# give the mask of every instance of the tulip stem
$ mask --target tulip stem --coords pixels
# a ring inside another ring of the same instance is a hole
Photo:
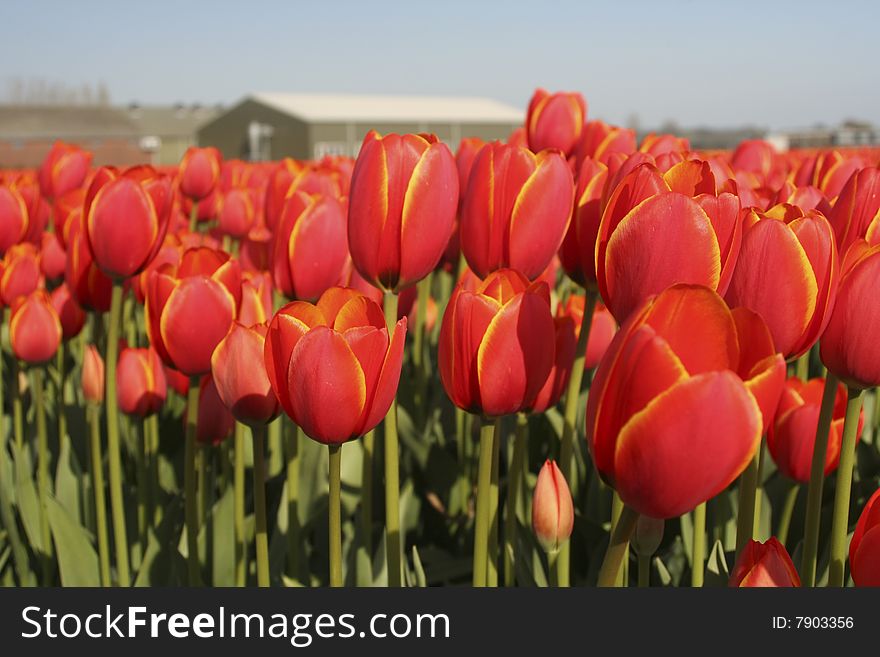
[[[110,497],[116,557],[118,585],[126,588],[130,585],[129,559],[122,480],[119,426],[119,416],[116,377],[123,294],[123,281],[114,280],[112,290],[108,337],[106,347],[105,371],[106,408]]]
[[[494,444],[496,437],[496,429],[500,430],[500,418],[494,422],[482,421],[480,433],[480,445],[474,545],[473,560],[473,587],[487,587],[489,536],[491,520],[490,493]]]
[[[738,498],[736,542],[736,552],[738,556],[742,549],[753,537],[755,510],[755,503],[758,474],[759,453],[756,452],[741,475]]]
[[[13,357],[13,361],[11,387],[13,418],[13,428],[16,448],[21,452],[24,448],[24,423],[23,404],[21,390],[20,364],[17,358]]]
[[[142,556],[147,548],[147,533],[149,521],[148,510],[149,488],[147,472],[146,425],[145,420],[140,420],[140,427],[139,436],[135,436],[137,444],[136,465],[137,489],[137,515],[140,547]]]
[[[642,588],[649,587],[650,585],[650,568],[651,556],[647,555],[638,555],[638,586]]]
[[[860,412],[864,390],[850,387],[848,391],[848,398],[840,452],[840,460],[837,473],[831,534],[831,544],[828,587],[844,587],[844,578],[851,490]]]
[[[810,482],[808,486],[801,571],[802,585],[806,587],[814,587],[815,579],[821,516],[821,506],[824,482],[824,473],[829,434],[832,420],[838,385],[838,378],[829,371],[826,377],[812,457]]]
[[[692,577],[692,587],[702,587],[704,582],[704,572],[706,545],[706,503],[704,502],[696,507],[693,514],[693,542]],[[641,556],[639,564],[641,580]]]
[[[613,534],[615,528],[618,522],[624,507],[623,503],[617,491],[613,491],[612,496],[611,517],[609,534]],[[618,587],[623,587],[627,586],[628,580],[628,562],[625,561],[619,573],[615,586]]]
[[[373,466],[375,443],[375,433],[372,429],[363,438],[362,478],[361,497],[360,503],[362,544],[369,559],[369,570],[367,576],[358,579],[359,583],[367,580],[372,581],[372,565],[373,553],[372,546]]]
[[[800,488],[799,483],[793,482],[789,490],[786,495],[778,529],[777,530],[777,537],[781,544],[785,546],[788,536],[793,513],[797,500]]]
[[[267,527],[266,494],[266,463],[265,452],[266,432],[264,426],[254,426],[252,432],[254,451],[253,455],[254,501],[255,508],[257,579],[259,587],[269,587],[269,565]]]
[[[807,351],[796,360],[795,370],[796,368],[796,376],[803,381],[807,381],[809,377],[809,372],[810,350]]]
[[[190,218],[189,229],[191,233],[195,233],[197,231],[198,223],[198,202],[193,199],[190,214]]]
[[[489,503],[490,519],[487,567],[487,587],[497,587],[498,583],[499,522],[499,469],[500,465],[501,419],[499,418],[495,421],[489,491],[490,497]]]
[[[508,474],[507,498],[505,508],[504,586],[513,587],[515,579],[517,515],[522,477],[522,472],[528,437],[528,416],[520,412],[516,417],[516,428],[511,465]]]
[[[288,542],[287,557],[288,575],[299,581],[299,562],[300,540],[299,513],[298,502],[299,492],[300,458],[299,451],[301,428],[297,425],[291,427],[287,426],[288,432],[286,476],[287,480],[287,536]]]
[[[107,525],[106,501],[105,497],[100,422],[101,407],[98,403],[89,404],[87,411],[90,428],[90,446],[92,470],[92,486],[94,495],[96,528],[101,586],[107,587],[111,585],[110,554]]]
[[[430,273],[417,284],[416,313],[413,352],[413,364],[415,371],[415,404],[420,422],[424,421],[426,417],[425,397],[427,382],[427,372],[425,346],[425,331],[428,302],[430,296],[433,273]],[[389,327],[389,339],[391,334],[391,327]]]
[[[246,585],[246,575],[247,571],[246,560],[245,515],[245,490],[244,435],[245,425],[236,422],[234,437],[234,472],[233,477],[235,552],[235,586],[242,587]]]
[[[401,545],[399,507],[399,455],[397,417],[397,402],[395,397],[384,420],[385,438],[385,499],[386,521],[386,538],[388,573],[388,587],[401,587]],[[386,292],[384,299],[384,311],[389,340],[391,339],[397,320],[398,308],[398,296],[392,292]]]
[[[763,435],[758,453],[757,476],[754,512],[753,533],[753,537],[758,537],[761,524],[761,519],[763,495],[764,465],[767,451],[766,446],[766,439]]]
[[[147,433],[147,437],[149,481],[149,516],[154,527],[158,527],[163,517],[163,507],[161,497],[161,489],[159,479],[159,440],[158,417],[155,413],[147,417],[145,426]]]
[[[466,430],[467,425],[466,421],[468,414],[460,408],[456,407],[455,412],[457,447],[459,470],[457,484],[460,490],[461,506],[461,513],[466,516],[469,511],[469,506],[471,487],[469,468],[468,443],[469,437]]]
[[[342,533],[341,518],[341,460],[342,444],[337,444],[328,445],[329,453],[329,542],[330,564],[330,587],[339,587],[343,586],[342,567],[342,558],[341,537]]]
[[[44,383],[43,370],[40,365],[32,369],[32,380],[38,450],[38,494],[40,510],[39,520],[43,553],[41,559],[42,582],[45,587],[51,585],[51,576],[52,542],[48,514],[48,498],[50,493],[49,470],[49,462],[50,456],[48,446],[44,393]]]
[[[63,452],[68,441],[67,422],[67,418],[65,402],[65,384],[67,376],[65,352],[65,343],[62,341],[59,346],[56,356],[56,365],[59,379],[56,403],[58,443],[59,447],[59,456]]]
[[[565,396],[563,427],[560,450],[559,469],[571,488],[573,438],[575,433],[581,387],[583,382],[585,357],[594,313],[598,297],[597,290],[588,287],[585,291],[584,309],[570,376]],[[559,587],[568,587],[570,583],[570,542],[567,538],[560,547],[560,552],[555,564],[556,572],[555,580]]]
[[[638,520],[638,514],[629,507],[624,505],[610,538],[609,544],[598,576],[598,587],[612,587],[616,585],[621,567],[628,550],[629,541]]]
[[[197,475],[196,453],[198,448],[196,443],[199,396],[199,382],[197,377],[191,377],[188,393],[186,419],[185,453],[184,472],[185,500],[185,516],[187,547],[188,580],[190,586],[200,586],[201,582],[198,547],[199,517],[198,510]]]

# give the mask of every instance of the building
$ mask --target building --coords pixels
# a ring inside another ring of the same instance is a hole
[[[127,116],[136,127],[140,139],[139,143],[141,150],[149,154],[149,161],[158,165],[171,165],[179,163],[187,149],[196,144],[196,132],[200,126],[216,117],[222,108],[216,106],[188,105],[178,104],[171,106],[143,106],[131,103],[126,110]]]
[[[300,159],[316,159],[326,155],[356,155],[366,133],[372,128],[384,133],[433,133],[455,149],[462,137],[475,136],[488,140],[505,138],[524,121],[525,111],[488,98],[464,97],[330,95],[258,93],[247,97],[198,129],[197,133],[200,146],[217,146],[226,158],[265,160],[288,156]]]

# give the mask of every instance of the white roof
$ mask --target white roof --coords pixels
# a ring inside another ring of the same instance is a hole
[[[488,98],[478,97],[416,96],[390,96],[326,94],[256,93],[251,98],[277,110],[311,123],[348,122],[368,123],[372,122],[441,123],[503,123],[518,124],[524,121],[525,111]]]

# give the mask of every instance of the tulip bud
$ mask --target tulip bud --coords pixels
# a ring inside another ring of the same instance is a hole
[[[663,538],[665,521],[662,519],[652,518],[641,514],[638,519],[634,533],[631,540],[634,549],[639,556],[650,557],[655,554],[661,543]]]
[[[837,245],[841,254],[845,254],[851,244],[859,239],[867,239],[869,243],[875,243],[880,236],[880,168],[870,167],[853,174],[846,183],[827,217],[833,228]]]
[[[242,282],[242,302],[237,321],[247,327],[267,323],[273,315],[273,291],[271,275],[266,272],[258,273],[243,271]]]
[[[39,170],[39,177],[40,189],[43,195],[49,198],[55,198],[81,186],[86,178],[92,159],[92,154],[76,146],[57,141],[52,147],[43,162]]]
[[[44,290],[36,290],[26,297],[20,297],[13,303],[9,329],[10,343],[15,356],[29,364],[44,364],[54,357],[61,343],[62,333],[61,323],[48,295]]]
[[[100,312],[105,312],[109,310],[111,302],[112,286],[112,279],[99,269],[93,259],[83,227],[82,213],[78,212],[70,218],[70,223],[65,280],[73,298],[85,309]]]
[[[799,576],[790,557],[785,548],[775,537],[771,537],[767,542],[763,543],[752,540],[744,547],[731,574],[729,583],[730,587],[801,587]]]
[[[105,374],[103,360],[96,346],[91,344],[86,347],[83,358],[82,373],[81,383],[84,397],[86,401],[99,404],[103,402],[104,398]]]
[[[254,192],[249,189],[232,189],[224,195],[218,219],[218,227],[221,233],[228,235],[236,239],[240,239],[246,236],[255,223],[256,211]]]
[[[51,297],[52,304],[59,316],[62,328],[63,340],[66,341],[78,335],[84,326],[86,319],[86,315],[83,309],[71,295],[69,289],[65,283],[52,290]]]
[[[120,410],[127,414],[143,418],[158,412],[164,403],[167,396],[167,385],[165,373],[160,360],[153,348],[125,348],[120,352],[117,368],[117,377],[118,403]]]
[[[23,240],[27,232],[29,220],[28,210],[24,200],[15,188],[5,185],[0,185],[0,258],[4,255],[9,248]]]
[[[198,442],[204,445],[217,445],[231,435],[235,422],[233,416],[218,395],[218,391],[211,375],[207,375],[202,378],[200,385],[199,401],[196,438]]]
[[[870,498],[863,509],[855,528],[850,545],[849,556],[851,575],[856,586],[863,587],[880,587],[880,490],[878,490]]]
[[[40,262],[41,271],[47,280],[54,281],[61,279],[64,275],[66,264],[66,254],[59,238],[55,233],[44,232],[41,239]]]
[[[532,509],[532,528],[539,542],[546,552],[555,553],[570,536],[573,528],[574,517],[573,504],[569,487],[555,461],[547,460],[539,472],[533,494]]]
[[[17,298],[29,295],[35,290],[42,286],[42,275],[39,262],[39,252],[31,243],[22,243],[14,246],[8,250],[0,267],[0,302],[10,306]]]
[[[209,196],[214,190],[219,179],[222,157],[219,151],[214,147],[204,148],[190,147],[184,155],[180,164],[178,173],[181,193],[188,198],[199,201]]]
[[[570,155],[581,136],[587,112],[586,102],[580,93],[568,92],[559,92],[551,94],[539,87],[535,92],[529,104],[526,120],[527,137],[529,147],[534,153],[546,149],[555,149],[561,151],[566,156]]]

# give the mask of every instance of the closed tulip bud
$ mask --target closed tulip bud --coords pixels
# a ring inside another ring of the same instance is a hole
[[[448,147],[433,136],[389,134],[383,137],[371,130],[365,137],[352,174],[348,213],[348,240],[353,264],[367,281],[382,289],[399,291],[419,281],[436,267],[452,235],[459,194],[458,174],[455,161]]]
[[[264,361],[271,386],[285,412],[313,439],[324,444],[339,444],[363,435],[376,426],[386,415],[394,398],[401,371],[407,319],[399,320],[390,337],[379,305],[350,288],[329,288],[314,306],[307,302],[295,301],[284,306],[271,321],[264,348]]]
[[[63,278],[66,267],[66,253],[58,237],[55,233],[44,232],[42,236],[40,254],[40,265],[41,271],[45,278],[50,281],[57,281]]]
[[[655,554],[661,543],[663,538],[665,521],[662,519],[653,518],[644,515],[640,515],[637,521],[635,530],[632,537],[631,542],[636,553],[640,556],[649,557]]]
[[[853,174],[846,183],[828,215],[828,219],[834,231],[836,241],[840,254],[845,253],[851,244],[861,238],[873,244],[880,242],[880,168],[870,167]]]
[[[14,246],[7,252],[0,266],[0,301],[6,305],[11,305],[18,298],[29,295],[43,284],[39,253],[31,243],[22,243]]]
[[[504,268],[516,269],[532,280],[539,276],[559,249],[571,219],[574,193],[574,185],[570,169],[564,158],[556,151],[543,151],[536,155],[524,148],[494,142],[485,146],[476,157],[464,195],[460,228],[461,249],[470,267],[478,276],[484,277],[493,271]]]
[[[309,195],[303,192],[295,192],[285,203],[275,240],[272,268],[275,287],[288,298],[313,301],[338,282],[348,257],[347,230],[345,211],[341,203],[333,197],[321,195]]]
[[[617,323],[611,314],[601,302],[597,302],[593,313],[584,362],[584,367],[587,371],[595,368],[608,348],[617,330]],[[564,305],[560,305],[557,309],[557,315],[564,315],[571,318],[575,331],[575,338],[579,337],[584,309],[585,300],[584,296],[574,294],[569,296]]]
[[[273,292],[271,276],[266,272],[256,273],[244,271],[242,281],[242,300],[238,318],[238,322],[247,327],[267,323],[273,316]]]
[[[260,425],[270,423],[281,411],[280,405],[268,379],[263,358],[266,334],[268,330],[268,324],[260,324],[250,327],[235,322],[226,337],[219,343],[212,356],[212,376],[220,398],[238,422],[250,425]]]
[[[256,204],[255,191],[244,188],[236,188],[227,192],[223,197],[218,218],[218,227],[221,233],[228,235],[236,239],[241,239],[247,235],[255,223],[256,217]]]
[[[189,376],[205,374],[211,370],[211,356],[216,346],[225,336],[237,316],[241,301],[241,275],[238,263],[225,253],[202,247],[185,250],[177,267],[168,263],[151,274],[146,295],[147,331],[152,345],[165,363]]]
[[[41,193],[48,198],[56,198],[83,185],[92,161],[92,154],[76,146],[57,141],[53,146],[41,165],[39,172],[39,181]]]
[[[79,334],[84,326],[86,319],[86,315],[83,309],[70,294],[70,292],[66,284],[62,284],[53,290],[51,294],[51,301],[54,308],[59,317],[61,323],[63,340],[67,341]]]
[[[45,291],[40,289],[32,292],[27,297],[20,297],[12,304],[9,328],[10,343],[15,357],[29,364],[44,364],[54,357],[60,345],[62,337],[61,323],[48,295]]]
[[[585,287],[595,287],[596,281],[596,243],[601,217],[601,198],[607,179],[608,170],[606,166],[587,157],[581,166],[579,174],[572,219],[559,251],[560,261],[567,275],[578,284]]]
[[[222,157],[218,149],[212,147],[204,148],[190,147],[184,155],[180,164],[178,173],[180,190],[185,197],[197,201],[207,198],[214,190],[219,179]]]
[[[602,163],[607,163],[610,156],[616,153],[628,155],[636,151],[637,145],[635,131],[607,124],[599,120],[586,121],[580,139],[575,150],[576,171],[580,169],[585,158],[589,158]]]
[[[774,420],[767,435],[767,445],[772,458],[784,475],[797,482],[806,483],[810,481],[812,459],[825,381],[820,377],[804,382],[796,377],[787,379]],[[825,457],[824,472],[826,476],[836,469],[839,462],[843,427],[847,401],[846,386],[838,383]],[[865,421],[863,409],[859,416],[858,436]]]
[[[39,184],[29,172],[18,177],[12,185],[24,201],[27,208],[28,218],[28,224],[23,240],[35,244],[39,243],[41,235],[48,225],[51,212],[50,206],[41,194]]]
[[[274,232],[280,222],[281,214],[291,187],[296,176],[303,168],[302,164],[290,158],[283,158],[276,166],[270,175],[267,183],[264,202],[264,208],[267,227]]]
[[[850,543],[849,556],[851,576],[856,586],[863,587],[880,587],[880,489],[873,494],[864,507],[857,523]]]
[[[790,557],[785,548],[774,536],[763,544],[751,539],[743,549],[731,574],[729,583],[730,587],[801,587],[799,576]]]
[[[88,209],[85,222],[89,245],[96,264],[110,277],[121,279],[141,273],[155,256],[162,244],[168,225],[171,208],[171,180],[146,167],[136,167],[115,178],[111,176],[108,181],[94,180],[87,194]]]
[[[573,319],[568,316],[562,315],[554,318],[555,336],[554,362],[546,381],[528,410],[535,413],[542,413],[559,402],[570,378],[577,340],[577,331]]]
[[[86,310],[105,312],[110,309],[113,280],[99,269],[92,256],[82,224],[82,214],[73,218],[69,234],[65,281],[74,299]]]
[[[506,415],[530,408],[547,380],[554,363],[554,350],[548,347],[556,342],[556,331],[550,310],[549,291],[545,282],[530,283],[522,274],[513,270],[499,270],[472,285],[465,279],[454,291],[446,309],[441,327],[438,349],[438,356],[441,381],[447,394],[456,406],[471,413],[479,413],[491,417]]]
[[[795,358],[809,350],[823,332],[829,320],[837,292],[839,273],[838,255],[831,226],[822,215],[814,211],[803,213],[795,206],[776,206],[763,215],[753,210],[747,217],[737,264],[726,297],[732,307],[742,306],[760,314],[769,327],[776,348],[788,358]]]
[[[0,258],[4,255],[9,248],[23,240],[28,231],[29,219],[28,210],[24,200],[15,188],[7,185],[0,185]]]
[[[880,270],[880,245],[869,247],[864,240],[856,240],[848,250],[842,269],[838,294],[820,345],[821,358],[826,367],[847,385],[857,388],[865,388],[880,385],[880,344],[874,339],[880,329],[880,307],[875,290]]]
[[[535,91],[529,104],[526,120],[527,137],[529,148],[535,152],[547,149],[557,149],[567,156],[571,154],[580,139],[586,119],[587,111],[586,101],[580,93],[570,92],[559,92],[551,94],[540,88]]]
[[[104,399],[105,373],[104,366],[104,361],[95,345],[91,344],[86,346],[83,359],[81,385],[82,387],[83,395],[87,402],[96,403],[101,404]]]
[[[120,353],[117,368],[118,403],[120,410],[129,415],[144,418],[159,411],[167,398],[167,383],[164,369],[157,353],[151,348],[123,348]]]
[[[208,375],[203,377],[200,383],[199,401],[196,439],[200,444],[216,446],[231,435],[235,422],[234,418],[221,399],[212,377]]]
[[[548,459],[539,472],[533,494],[532,507],[532,528],[543,549],[549,553],[556,553],[570,536],[573,528],[574,517],[572,497],[567,482],[555,462]]]
[[[86,194],[86,190],[81,187],[55,199],[53,203],[52,218],[55,233],[61,241],[62,246],[66,251],[68,248],[70,230],[74,221],[79,221],[79,218],[82,214]]]
[[[643,303],[621,327],[598,367],[587,403],[586,430],[589,449],[598,472],[619,494],[624,503],[639,513],[656,518],[670,518],[687,512],[724,490],[745,468],[759,447],[762,430],[762,406],[775,410],[784,380],[784,363],[778,354],[759,359],[740,332],[735,317],[718,294],[702,286],[676,285]]]

